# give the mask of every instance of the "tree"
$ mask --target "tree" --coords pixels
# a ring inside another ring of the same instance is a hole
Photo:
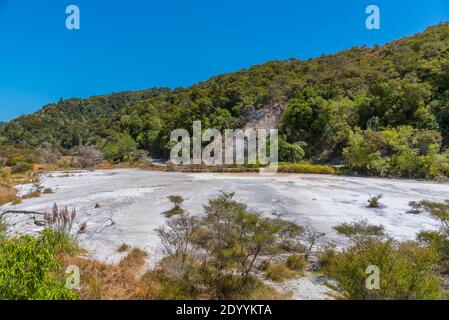
[[[127,160],[128,156],[137,149],[136,143],[129,134],[123,134],[113,138],[106,145],[103,149],[103,152],[106,159],[114,163],[121,162]]]
[[[193,218],[182,209],[181,213],[169,219],[166,227],[159,228],[157,232],[162,241],[166,252],[173,258],[181,259],[181,266],[177,269],[184,270],[183,281],[191,281],[191,276],[195,275],[196,286],[203,285],[213,292],[215,296],[223,298],[228,296],[228,290],[247,290],[251,287],[246,287],[251,281],[258,257],[282,251],[291,236],[296,233],[292,231],[301,229],[293,223],[267,218],[256,212],[249,210],[245,204],[235,201],[233,193],[223,193],[217,198],[213,199],[204,207],[205,215],[198,218]],[[180,204],[180,197],[175,197],[173,202]],[[287,229],[292,230],[291,234]]]
[[[295,163],[301,160],[305,157],[305,152],[303,148],[307,146],[307,145],[308,144],[303,141],[298,141],[293,143],[289,143],[285,140],[281,140],[280,146],[281,160],[287,160],[287,161]]]

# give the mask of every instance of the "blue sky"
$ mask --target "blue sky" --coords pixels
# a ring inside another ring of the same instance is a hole
[[[19,115],[33,112],[48,103],[56,101],[60,98],[83,97],[114,92],[164,86],[171,87],[186,86],[218,74],[234,71],[271,60],[292,58],[305,59],[361,45],[382,44],[423,30],[427,27],[449,19],[449,0],[322,0],[318,1],[302,0],[133,0],[122,1],[90,0],[0,0],[0,120],[9,120]],[[81,13],[81,30],[70,31],[65,28],[65,8],[71,4],[79,5]],[[366,30],[365,25],[365,8],[370,4],[379,5],[381,12],[381,30]]]

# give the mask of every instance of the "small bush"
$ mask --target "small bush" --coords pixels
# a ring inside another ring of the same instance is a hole
[[[6,235],[7,227],[0,218],[0,242],[1,242],[6,239]]]
[[[130,246],[126,244],[123,244],[119,246],[117,250],[117,252],[121,253],[129,251],[131,248]]]
[[[375,237],[382,237],[386,236],[384,226],[380,225],[370,225],[367,220],[364,220],[356,222],[348,223],[343,223],[333,228],[339,234],[357,242],[361,240],[365,240],[366,238]]]
[[[286,263],[287,267],[292,270],[295,271],[303,273],[305,270],[307,266],[307,261],[302,257],[298,255],[292,255],[288,257]]]
[[[33,167],[31,163],[23,162],[18,162],[12,166],[12,173],[22,173],[31,170]]]
[[[119,266],[124,267],[126,267],[130,268],[142,266],[145,262],[145,261],[148,256],[148,255],[145,251],[135,248],[121,261],[120,260]]]
[[[282,282],[287,279],[291,278],[295,275],[294,274],[286,265],[279,263],[271,263],[265,273],[266,278],[276,282]]]
[[[22,196],[22,199],[27,200],[25,199],[30,199],[40,197],[41,193],[40,191],[36,190],[30,192],[29,193]]]
[[[48,249],[52,254],[56,255],[63,254],[74,255],[83,251],[78,247],[73,237],[66,233],[51,229],[45,229],[40,236],[40,240]]]
[[[67,300],[76,298],[75,292],[65,287],[65,281],[57,278],[54,274],[59,269],[59,264],[54,257],[55,250],[47,240],[49,235],[44,234],[36,238],[28,236],[23,236],[17,239],[5,240],[0,243],[0,299],[11,300],[56,300],[60,299]]]
[[[413,300],[438,299],[442,298],[442,279],[435,273],[439,258],[435,250],[421,247],[414,243],[396,243],[392,241],[383,241],[376,239],[369,239],[348,249],[339,252],[333,248],[329,248],[320,256],[321,270],[328,276],[337,281],[338,285],[336,289],[348,299],[364,300],[379,299],[397,299],[404,300],[409,299]],[[377,266],[380,271],[380,288],[371,290],[367,288],[366,283],[369,275],[365,272],[369,266]]]
[[[271,264],[270,260],[266,259],[262,261],[258,266],[258,270],[263,271],[267,271]]]
[[[327,174],[332,175],[336,174],[336,170],[334,168],[330,166],[318,165],[306,163],[300,163],[292,164],[294,163],[290,163],[286,164],[279,164],[278,168],[278,172],[289,173],[293,173],[316,174]]]
[[[95,209],[97,209],[101,208],[101,205],[98,203],[95,204]]]
[[[43,194],[53,194],[54,193],[52,189],[50,188],[46,188],[43,190]]]
[[[184,201],[184,200],[181,196],[171,195],[173,196],[169,196],[168,199],[174,206],[173,208],[165,212],[164,213],[167,218],[171,218],[171,217],[183,214],[185,212],[184,210],[181,206]]]
[[[380,199],[384,197],[382,196],[384,195],[380,194],[379,195],[371,197],[368,201],[368,207],[371,208],[379,208],[380,206]]]

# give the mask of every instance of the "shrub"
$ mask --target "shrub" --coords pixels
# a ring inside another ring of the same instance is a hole
[[[442,202],[425,201],[417,202],[411,202],[410,204],[414,210],[422,210],[427,212],[440,221],[441,225],[441,229],[438,231],[422,231],[418,236],[418,241],[423,244],[432,248],[433,248],[439,252],[441,259],[441,267],[444,274],[449,274],[449,200]]]
[[[144,265],[145,261],[148,256],[148,255],[145,251],[135,248],[133,248],[125,258],[120,261],[119,266],[124,267],[132,268],[134,267],[138,267]]]
[[[184,213],[184,210],[181,206],[184,201],[184,199],[180,196],[173,195],[168,197],[169,201],[175,206],[173,208],[169,210],[164,213],[168,219],[176,215],[180,215]]]
[[[307,262],[304,257],[302,257],[298,255],[292,255],[288,257],[286,263],[287,267],[292,270],[303,273],[307,266]]]
[[[306,163],[286,164],[282,163],[278,165],[278,172],[287,173],[292,173],[315,174],[327,174],[332,175],[336,174],[336,170],[334,168],[330,166],[310,164],[311,163]]]
[[[253,273],[258,257],[265,256],[282,251],[283,243],[289,243],[289,233],[285,229],[295,224],[284,221],[281,224],[280,219],[269,219],[256,212],[250,211],[245,204],[235,201],[233,193],[223,193],[220,197],[210,200],[205,209],[205,215],[198,218],[193,218],[181,208],[183,212],[168,221],[166,226],[159,228],[157,232],[168,255],[166,261],[171,261],[163,266],[167,283],[180,282],[185,290],[191,294],[200,292],[217,299],[249,295],[253,294]],[[283,265],[285,275],[295,273]],[[180,198],[172,198],[172,202],[180,204]],[[301,230],[298,225],[290,230]],[[275,278],[276,270],[271,270]]]
[[[43,190],[43,194],[53,194],[53,190],[50,188],[46,188]]]
[[[368,199],[368,207],[371,208],[379,208],[380,206],[380,199],[384,197],[382,196],[384,195],[380,194],[379,195],[371,197],[372,198]]]
[[[54,256],[55,250],[48,241],[49,234],[44,234],[36,238],[28,236],[23,236],[17,239],[5,240],[0,243],[0,299],[13,300],[26,300],[37,299],[50,300],[65,299],[76,299],[76,294],[65,286],[65,282],[54,275],[60,266]]]
[[[117,250],[117,252],[121,253],[129,251],[131,248],[130,246],[124,243],[125,244],[120,245]]]
[[[390,128],[379,131],[368,129],[364,131],[357,130],[349,135],[349,142],[347,147],[343,151],[343,155],[350,172],[382,176],[399,176],[413,178],[435,178],[441,176],[448,175],[449,171],[449,152],[441,152],[441,146],[442,138],[440,133],[436,131],[415,129],[410,126],[400,126],[395,128]]]
[[[12,166],[12,173],[22,173],[31,170],[32,168],[33,167],[31,163],[23,162],[18,162]]]
[[[333,228],[337,233],[350,239],[356,242],[362,241],[372,237],[382,237],[386,236],[384,226],[380,225],[370,225],[367,220],[363,220],[357,222],[347,223],[343,223]]]
[[[266,278],[273,281],[278,282],[282,282],[287,279],[291,278],[294,274],[285,264],[277,263],[271,263],[267,269],[265,273]]]
[[[340,251],[330,248],[320,255],[321,270],[328,276],[336,280],[338,284],[336,289],[347,298],[360,300],[369,299],[414,299],[418,300],[442,298],[442,280],[435,272],[438,261],[438,255],[435,250],[421,247],[414,243],[403,243],[399,244],[392,241],[383,241],[376,239],[368,239],[350,248]],[[377,266],[380,271],[380,288],[371,290],[367,288],[366,283],[369,275],[365,272],[369,266]]]
[[[103,155],[101,151],[97,149],[93,146],[86,146],[80,145],[76,153],[78,161],[82,168],[90,168],[92,169],[97,165],[101,163],[103,159]]]
[[[79,248],[75,245],[78,234],[85,232],[86,226],[85,222],[79,226],[75,234],[72,231],[76,217],[76,211],[74,208],[69,212],[68,208],[59,209],[55,203],[53,206],[52,213],[45,213],[44,218],[48,227],[43,234],[51,235],[46,240],[50,242],[54,248],[63,253],[72,254],[79,252]]]
[[[45,229],[40,235],[40,240],[48,249],[53,255],[65,254],[72,255],[82,252],[82,251],[78,246],[75,241],[75,239],[66,233],[51,229]]]
[[[136,143],[131,136],[126,134],[111,137],[109,142],[103,147],[103,151],[104,157],[108,160],[113,163],[117,163],[128,160],[131,154],[136,151],[137,147]]]

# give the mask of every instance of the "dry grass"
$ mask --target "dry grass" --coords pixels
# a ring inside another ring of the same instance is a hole
[[[75,265],[80,269],[81,285],[79,293],[79,298],[87,300],[119,300],[142,299],[151,299],[155,297],[156,287],[150,282],[146,281],[143,283],[140,279],[139,275],[143,274],[145,260],[148,255],[144,251],[137,249],[133,249],[119,264],[113,265],[103,263],[93,260],[86,259],[78,257],[70,257],[64,256],[59,258],[64,271],[68,265]]]
[[[43,190],[43,194],[53,194],[54,193],[52,189],[50,188],[46,188]]]
[[[282,282],[289,279],[298,278],[303,276],[305,271],[307,267],[307,261],[302,257],[294,255],[288,257],[287,261],[284,263],[265,260],[261,266],[260,269],[265,272],[265,277],[270,280],[277,282]]]
[[[17,192],[14,188],[6,187],[0,187],[0,206],[8,203],[17,204],[21,202],[21,200],[18,196],[17,198]]]
[[[124,243],[125,244],[120,245],[117,250],[117,252],[121,253],[129,251],[131,249],[130,246]]]
[[[23,200],[28,199],[39,197],[40,197],[41,193],[40,191],[36,190],[31,192],[27,194],[26,194],[21,197]]]
[[[17,191],[15,188],[16,185],[23,184],[32,183],[31,177],[33,176],[28,173],[15,173],[13,174],[10,167],[4,167],[0,172],[0,206],[8,203],[17,204],[21,202],[21,199],[25,199],[35,197],[39,195],[33,194],[27,195],[21,198],[17,196]]]
[[[125,268],[129,268],[133,269],[138,268],[144,265],[145,261],[148,256],[148,255],[145,251],[135,248],[131,250],[131,251],[121,262],[120,260],[119,266]]]

